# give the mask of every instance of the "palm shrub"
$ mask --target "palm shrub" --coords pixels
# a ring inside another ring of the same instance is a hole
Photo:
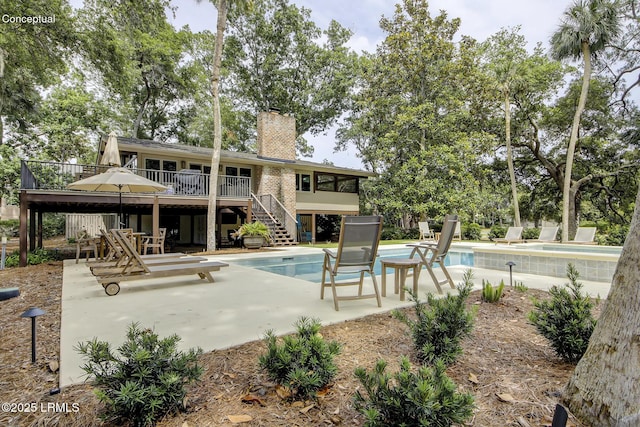
[[[506,234],[508,227],[496,224],[491,227],[488,236],[491,241],[495,238],[503,238]]]
[[[503,280],[501,280],[499,285],[494,287],[490,282],[483,279],[482,282],[482,294],[481,299],[486,302],[494,303],[499,301],[503,294],[503,290],[505,285]]]
[[[581,358],[586,350],[591,335],[596,324],[591,312],[593,304],[589,296],[581,292],[582,284],[578,281],[579,273],[572,264],[568,264],[567,273],[570,282],[563,287],[554,286],[550,289],[551,299],[542,301],[534,300],[534,310],[527,315],[529,320],[545,338],[549,340],[554,350],[561,358],[570,363],[577,363]]]
[[[429,292],[427,296],[427,304],[422,303],[409,289],[410,299],[414,301],[415,317],[409,317],[403,311],[395,310],[391,313],[395,318],[407,325],[414,342],[414,346],[417,352],[417,358],[424,364],[431,364],[440,359],[447,365],[453,363],[462,352],[460,341],[472,332],[474,314],[466,309],[466,302],[473,287],[471,269],[464,272],[462,284],[458,285],[458,295],[447,294],[444,298],[438,298]]]
[[[264,340],[267,346],[267,353],[259,356],[259,366],[266,371],[269,379],[282,386],[286,387],[291,394],[292,398],[304,399],[310,397],[314,397],[319,390],[331,383],[337,372],[337,367],[332,359],[341,352],[341,346],[337,341],[326,342],[319,332],[321,326],[319,320],[302,316],[295,324],[298,333],[293,335],[283,336],[281,346],[272,330],[266,332]]]
[[[371,373],[360,367],[355,370],[355,375],[363,386],[363,391],[357,390],[354,396],[354,408],[366,417],[365,426],[371,427],[422,426],[438,426],[443,427],[458,424],[462,425],[472,414],[474,405],[472,394],[456,393],[456,385],[446,374],[446,365],[440,359],[432,366],[421,366],[416,372],[412,372],[408,358],[402,357],[400,366],[400,370],[392,376],[385,372],[387,364],[384,360],[379,360]]]
[[[198,356],[202,353],[201,349],[190,349],[186,352],[177,351],[177,344],[181,339],[175,334],[161,340],[151,329],[141,329],[137,323],[132,323],[128,330],[126,340],[114,353],[108,342],[93,340],[78,344],[76,349],[87,361],[82,367],[88,376],[93,377],[97,388],[95,392],[100,402],[105,403],[105,412],[101,415],[105,420],[117,423],[127,423],[137,426],[152,426],[158,420],[168,414],[183,410],[186,393],[185,386],[198,380],[202,373],[202,369],[197,363]]]

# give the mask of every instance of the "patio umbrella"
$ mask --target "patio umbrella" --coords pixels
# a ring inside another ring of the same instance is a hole
[[[104,192],[119,192],[119,224],[122,224],[122,193],[145,193],[162,191],[166,191],[167,187],[163,185],[145,178],[134,173],[129,169],[121,167],[113,167],[102,173],[68,184],[67,188],[75,190],[95,191]]]
[[[109,135],[106,143],[104,152],[101,159],[100,164],[104,165],[113,166],[121,166],[121,164],[118,146],[117,136],[115,132],[111,132]]]

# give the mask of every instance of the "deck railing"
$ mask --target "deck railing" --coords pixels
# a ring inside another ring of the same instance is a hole
[[[85,165],[55,162],[47,162],[28,160],[23,160],[21,164],[21,189],[56,190],[56,191],[67,190],[67,185],[71,183],[106,171],[110,167],[102,165]],[[132,169],[133,172],[139,175],[168,187],[165,195],[185,196],[209,196],[209,175],[196,170],[162,171],[146,169]],[[234,176],[218,175],[218,190],[217,197],[226,198],[247,199],[251,198],[251,178]]]

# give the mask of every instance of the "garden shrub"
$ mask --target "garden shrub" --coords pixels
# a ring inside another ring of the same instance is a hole
[[[523,228],[522,237],[522,239],[527,240],[534,240],[539,238],[540,233],[541,229],[534,227],[526,227],[528,228]]]
[[[458,285],[458,295],[447,294],[444,298],[438,298],[429,292],[427,296],[427,304],[421,303],[411,290],[408,291],[414,304],[415,318],[411,318],[401,311],[397,310],[392,311],[393,316],[408,326],[417,352],[417,358],[424,364],[432,364],[440,358],[447,365],[453,363],[462,352],[460,341],[472,332],[474,313],[467,310],[465,304],[473,287],[471,269],[464,272],[462,284]]]
[[[0,236],[4,235],[9,238],[14,237],[18,237],[19,233],[19,219],[8,219],[6,220],[0,220]]]
[[[47,239],[63,235],[65,234],[66,222],[66,215],[62,213],[45,213],[43,216],[43,225],[42,223],[43,238]]]
[[[128,423],[138,426],[152,426],[158,420],[168,414],[183,410],[186,393],[185,386],[198,380],[202,373],[202,369],[197,363],[198,356],[202,353],[201,349],[190,349],[186,353],[177,351],[177,345],[180,339],[176,334],[160,340],[152,330],[140,328],[137,323],[132,323],[128,329],[126,341],[118,348],[116,353],[111,350],[110,344],[96,339],[78,344],[76,349],[88,361],[81,367],[89,376],[93,377],[97,388],[95,392],[100,402],[105,403],[105,410],[101,418],[118,423]]]
[[[554,286],[550,289],[551,299],[542,301],[534,300],[535,309],[528,315],[529,320],[545,338],[549,340],[554,350],[561,358],[570,363],[577,363],[585,352],[591,335],[596,324],[591,312],[593,305],[589,296],[581,292],[582,284],[578,282],[579,274],[573,265],[569,264],[567,268],[567,275],[570,282],[563,287]]]
[[[461,229],[462,233],[465,240],[481,240],[481,233],[482,229],[480,225],[476,223],[471,223],[467,224],[462,224]]]
[[[36,265],[48,262],[54,261],[58,261],[62,259],[62,255],[59,251],[55,250],[50,250],[41,248],[37,248],[33,251],[29,251],[27,254],[27,265]],[[19,266],[19,251],[14,251],[6,257],[5,263],[5,267],[10,268]]]
[[[495,238],[503,238],[506,234],[508,227],[506,226],[498,225],[494,225],[490,228],[489,235],[489,239],[493,240]]]
[[[420,233],[419,228],[415,227],[415,228],[404,229],[403,231],[402,238],[404,240],[418,240],[420,237]]]
[[[382,231],[381,234],[381,240],[399,240],[403,238],[404,234],[403,230],[399,227],[395,226],[385,226]]]
[[[498,302],[502,296],[505,284],[504,285],[504,280],[501,280],[499,285],[494,287],[490,282],[483,279],[482,282],[482,294],[481,299],[486,302],[493,303]]]
[[[620,225],[616,224],[609,227],[606,234],[602,240],[597,243],[602,244],[613,246],[623,246],[627,235],[629,231],[629,225]]]
[[[471,416],[474,407],[472,394],[456,393],[456,385],[446,374],[446,365],[441,361],[437,361],[432,367],[422,366],[414,373],[407,358],[403,357],[401,361],[400,370],[392,376],[384,372],[387,365],[384,360],[379,360],[371,374],[361,367],[356,368],[355,375],[363,386],[365,395],[358,389],[354,396],[354,408],[366,417],[365,426],[374,427],[417,426],[450,426],[454,424],[461,425]]]
[[[326,342],[319,333],[321,325],[317,319],[302,317],[295,323],[297,334],[282,337],[282,345],[278,344],[277,338],[271,330],[267,331],[264,339],[267,345],[267,353],[259,357],[259,366],[266,371],[269,379],[282,386],[286,387],[293,398],[305,399],[309,397],[314,397],[319,390],[331,383],[337,372],[337,367],[333,361],[334,357],[341,352],[341,346],[337,341]]]

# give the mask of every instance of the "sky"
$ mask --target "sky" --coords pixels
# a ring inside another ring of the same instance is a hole
[[[430,0],[429,4],[431,16],[437,16],[441,10],[446,11],[448,18],[461,18],[461,25],[458,35],[468,35],[482,42],[502,28],[519,26],[530,50],[539,42],[546,48],[552,34],[560,24],[563,12],[570,6],[572,0]],[[348,45],[355,51],[359,53],[363,51],[374,52],[378,44],[383,41],[385,34],[378,28],[381,16],[392,17],[395,9],[396,0],[290,0],[290,2],[311,11],[311,19],[322,29],[326,29],[333,18],[354,33]],[[175,19],[169,19],[177,28],[188,24],[192,31],[199,31],[207,29],[215,33],[216,9],[206,0],[198,3],[194,0],[176,0],[172,2],[177,8]],[[314,156],[310,160],[320,162],[326,159],[338,166],[357,168],[362,168],[361,160],[357,158],[355,149],[337,153],[333,152],[336,128],[334,126],[323,136],[304,135],[314,148]]]

